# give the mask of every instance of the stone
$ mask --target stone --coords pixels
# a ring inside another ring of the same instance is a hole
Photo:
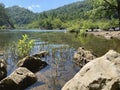
[[[113,38],[113,36],[111,35],[112,34],[106,33],[102,36],[106,37],[104,38],[109,40]]]
[[[0,81],[0,90],[23,90],[37,81],[37,80],[34,74],[26,68],[22,67],[20,67],[17,69],[11,74],[7,77]]]
[[[86,50],[82,47],[79,47],[76,53],[74,53],[74,58],[73,56],[75,63],[76,63],[81,67],[82,67],[87,63],[92,60],[96,58],[92,53],[91,51]]]
[[[109,51],[103,56],[95,59],[86,64],[73,78],[66,83],[62,89],[63,90],[120,90],[120,54],[114,51],[115,50],[111,50]]]
[[[46,51],[42,51],[32,56],[35,57],[42,58],[48,55],[49,53]]]
[[[0,59],[0,80],[1,80],[7,76],[7,65],[5,61],[6,60]]]
[[[17,63],[17,66],[21,67],[25,67],[31,71],[34,72],[36,72],[41,69],[47,66],[48,64],[44,61],[43,61],[39,58],[31,56],[27,56],[21,60]]]

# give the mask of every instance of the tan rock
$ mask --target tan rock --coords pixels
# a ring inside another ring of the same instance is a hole
[[[32,56],[27,56],[21,60],[17,63],[17,66],[21,67],[25,67],[31,71],[34,72],[36,72],[45,67],[48,65],[45,61],[43,61],[39,58]]]
[[[87,63],[92,60],[96,58],[92,53],[93,52],[83,49],[85,48],[79,47],[76,53],[75,52],[73,59],[74,57],[74,61],[82,67]]]
[[[1,81],[0,82],[0,90],[23,90],[29,86],[30,85],[36,82],[37,80],[34,74],[26,68],[21,67],[17,69],[16,69],[12,74],[5,78]]]
[[[120,90],[120,54],[112,50],[111,50],[103,56],[99,58],[97,58],[90,62],[85,65],[70,81],[68,81],[62,89],[63,90]]]

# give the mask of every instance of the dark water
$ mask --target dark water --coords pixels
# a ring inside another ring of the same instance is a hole
[[[13,42],[17,42],[21,37],[21,35],[26,34],[30,37],[30,38],[35,40],[35,45],[31,52],[31,54],[34,54],[39,52],[43,50],[49,51],[49,56],[43,58],[49,65],[45,68],[36,73],[38,80],[37,82],[28,88],[26,89],[29,90],[60,90],[62,86],[78,72],[80,68],[75,64],[73,62],[73,55],[77,48],[81,46],[86,48],[87,49],[92,51],[96,56],[100,56],[106,53],[109,49],[113,49],[119,52],[120,52],[120,41],[116,39],[108,40],[107,40],[103,38],[98,38],[91,35],[84,36],[80,37],[78,35],[74,34],[66,33],[66,31],[54,31],[56,32],[45,30],[46,31],[32,30],[21,30],[19,31],[15,30],[13,31],[6,31],[0,32],[0,51],[5,53],[4,57],[1,56],[1,58],[4,58],[8,64],[8,75],[14,71],[17,67],[16,68],[16,63],[19,61],[14,59],[14,55],[12,53],[12,48],[14,47]],[[7,50],[7,55],[6,53]]]

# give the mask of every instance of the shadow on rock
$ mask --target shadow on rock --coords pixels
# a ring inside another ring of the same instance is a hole
[[[0,81],[0,90],[23,90],[37,81],[37,79],[34,74],[35,73],[33,73],[26,68],[22,67],[19,67],[19,68],[15,70],[12,74]]]
[[[27,56],[21,60],[17,63],[17,66],[21,67],[25,67],[31,71],[35,73],[36,72],[45,67],[48,65],[45,61],[43,61],[39,58],[31,56]]]

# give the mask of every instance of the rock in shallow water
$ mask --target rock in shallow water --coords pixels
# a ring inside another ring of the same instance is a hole
[[[32,56],[35,57],[42,58],[48,55],[50,53],[46,51],[42,51]]]
[[[37,81],[37,80],[34,74],[26,68],[22,67],[19,67],[19,68],[15,70],[12,74],[5,78],[1,81],[0,82],[0,90],[23,90],[29,86]]]
[[[111,50],[108,52],[103,56],[95,59],[85,65],[71,80],[67,82],[63,88],[61,89],[64,90],[120,90],[120,54],[112,50]]]
[[[27,56],[21,60],[17,63],[17,66],[21,67],[25,67],[30,70],[30,71],[35,72],[47,66],[48,64],[44,61],[43,61],[39,58],[31,56]]]
[[[96,58],[92,53],[93,52],[83,49],[85,48],[79,47],[76,53],[75,52],[73,59],[74,57],[75,64],[76,62],[79,66],[80,64],[80,67],[82,67],[87,63],[92,60]]]

